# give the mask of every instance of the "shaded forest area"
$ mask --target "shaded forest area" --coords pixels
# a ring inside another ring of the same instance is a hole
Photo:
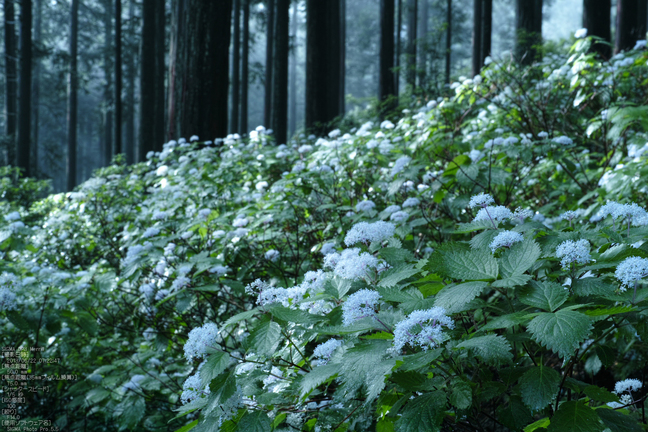
[[[196,135],[203,139],[218,139],[232,133],[245,134],[260,123],[273,130],[278,143],[284,143],[299,130],[323,134],[334,120],[347,113],[346,121],[353,121],[355,110],[371,107],[382,118],[395,110],[404,93],[427,101],[448,91],[452,78],[461,74],[477,74],[490,55],[511,52],[521,63],[532,63],[543,54],[538,51],[552,1],[496,0],[264,0],[226,0],[209,3],[197,0],[50,0],[3,0],[2,101],[0,163],[19,167],[25,175],[51,180],[54,191],[69,190],[120,154],[127,163],[146,160],[148,152],[161,151],[164,141]],[[639,0],[582,0],[582,25],[602,42],[593,47],[604,57],[631,47],[646,34],[646,2]]]

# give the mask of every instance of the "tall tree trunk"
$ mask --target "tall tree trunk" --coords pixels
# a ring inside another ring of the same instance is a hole
[[[232,0],[220,0],[216,2],[206,2],[199,0],[180,0],[176,11],[173,41],[175,52],[172,56],[169,78],[169,85],[173,95],[169,99],[169,123],[179,135],[196,135],[204,139],[222,138],[226,136],[228,127],[229,50],[232,4]]]
[[[115,116],[114,121],[115,126],[114,131],[115,154],[121,154],[123,149],[122,148],[122,36],[121,38],[122,32],[121,30],[122,22],[121,18],[122,10],[121,0],[115,0],[115,74],[114,97],[115,108],[114,112]]]
[[[483,0],[482,17],[482,36],[481,57],[481,61],[480,63],[483,67],[486,57],[491,56],[492,38],[492,4],[493,0]]]
[[[447,0],[446,15],[446,41],[445,64],[445,80],[446,84],[450,84],[451,58],[452,32],[452,0]]]
[[[346,60],[346,0],[340,0],[340,73],[340,82],[339,101],[340,105],[339,110],[340,115],[344,115],[345,111],[345,90],[346,68],[345,58]]]
[[[637,40],[646,39],[646,0],[617,0],[617,14],[616,29],[615,52],[617,53],[624,50],[628,50],[633,48]]]
[[[42,14],[43,0],[36,0],[35,6],[34,27],[34,44],[38,49],[36,58],[34,58],[33,65],[32,88],[32,153],[31,157],[32,171],[32,175],[38,176],[39,172],[39,166],[38,162],[39,154],[39,126],[40,92],[40,80],[42,64],[41,60],[42,44]]]
[[[273,75],[273,61],[274,49],[273,45],[274,41],[274,26],[275,0],[267,0],[266,5],[267,10],[266,13],[267,21],[266,48],[265,92],[264,111],[264,124],[266,127],[270,127],[272,115],[271,111],[272,105]]]
[[[233,0],[233,37],[232,72],[232,91],[231,120],[230,132],[237,133],[239,129],[240,91],[240,40],[241,36],[240,13],[240,0]]]
[[[320,0],[307,0],[306,4],[307,12],[306,92],[305,117],[305,125],[307,129],[319,134],[324,134],[329,122],[339,115],[340,69],[340,0],[328,0],[324,2]]]
[[[274,63],[272,99],[272,118],[271,126],[274,131],[277,144],[285,144],[287,140],[288,89],[288,71],[289,49],[289,12],[290,0],[276,0]]]
[[[479,74],[482,65],[481,60],[482,36],[482,25],[483,21],[482,16],[482,10],[483,0],[473,0],[473,21],[472,44],[472,76]]]
[[[67,191],[73,190],[77,183],[77,100],[78,78],[77,62],[78,58],[77,41],[78,43],[78,20],[79,0],[72,0],[71,8],[69,50],[70,58],[70,66],[68,86],[68,104],[67,123],[68,141],[67,164]]]
[[[408,0],[408,42],[407,61],[406,65],[407,69],[407,83],[413,90],[416,86],[416,69],[417,61],[416,63],[417,53],[417,38],[418,4],[418,0]]]
[[[9,137],[10,143],[7,148],[6,159],[7,164],[11,165],[15,165],[15,142],[17,110],[17,63],[15,19],[14,0],[4,0],[4,24],[5,46],[5,114],[6,121],[5,126],[5,134]]]
[[[291,136],[295,134],[297,124],[296,120],[297,112],[297,48],[298,12],[298,6],[295,2],[293,6],[291,21],[293,44],[291,52],[290,69],[289,76],[290,74],[289,111],[289,135]]]
[[[166,4],[165,0],[156,0],[155,9],[155,67],[154,98],[155,96],[154,109],[153,150],[158,152],[163,150],[165,130],[165,52],[166,30],[165,26],[166,18]]]
[[[611,55],[611,40],[611,0],[583,0],[583,27],[588,30],[588,36],[595,36],[600,38],[609,44],[601,43],[594,43],[592,47],[592,51],[596,52],[604,59],[609,59]]]
[[[399,94],[400,81],[401,51],[402,43],[401,39],[402,19],[402,0],[398,0],[397,5],[398,10],[397,12],[396,35],[395,58],[395,62],[394,62],[396,70],[395,74],[395,78],[394,91],[396,96],[400,95]]]
[[[239,129],[241,134],[246,135],[248,132],[248,98],[249,76],[249,40],[250,32],[249,28],[250,12],[250,0],[243,0],[243,29],[242,46],[241,73],[241,88],[240,125]]]
[[[379,73],[379,81],[378,98],[380,102],[391,101],[383,106],[382,116],[396,107],[396,102],[395,79],[393,70],[394,66],[394,30],[393,26],[394,22],[395,8],[394,0],[380,0],[380,32]]]
[[[127,63],[126,72],[127,89],[126,101],[127,113],[125,125],[125,146],[126,160],[129,165],[135,163],[135,81],[136,77],[135,62],[136,53],[134,49],[130,49],[126,58]],[[129,18],[128,31],[131,42],[135,35],[135,0],[129,0]]]
[[[106,82],[104,93],[104,163],[106,166],[111,163],[113,155],[113,95],[113,68],[112,63],[114,54],[111,42],[113,38],[113,27],[112,20],[114,12],[112,2],[112,0],[104,0],[104,24],[105,36],[104,61],[104,71]]]
[[[156,91],[156,44],[155,39],[156,33],[155,31],[156,7],[155,3],[159,0],[144,0],[142,8],[142,24],[140,58],[140,105],[138,161],[145,161],[147,152],[154,150],[155,134],[155,122],[154,118],[156,114],[155,105],[156,99],[155,89]]]
[[[184,16],[186,12],[186,0],[174,0],[172,3],[171,18],[171,31],[169,55],[168,82],[167,117],[167,132],[166,136],[168,140],[174,139],[179,136],[179,116],[177,114],[180,102],[177,98],[181,92],[181,87],[176,88],[176,84],[180,84],[182,75],[182,63],[180,58],[180,54],[184,48],[181,46],[184,42]]]
[[[520,63],[527,65],[541,59],[541,52],[539,49],[542,42],[542,0],[516,0],[516,55]]]
[[[418,61],[419,79],[420,85],[425,85],[427,81],[428,67],[428,57],[429,45],[428,36],[429,28],[428,24],[429,18],[429,0],[422,0],[420,19],[419,32],[418,36],[419,38],[419,57]]]
[[[21,4],[20,27],[20,70],[18,118],[17,143],[17,166],[24,170],[25,177],[31,175],[30,159],[31,153],[30,147],[31,135],[31,97],[32,75],[32,0],[22,0]]]

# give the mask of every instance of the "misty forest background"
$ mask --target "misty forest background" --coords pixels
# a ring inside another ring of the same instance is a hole
[[[94,169],[109,165],[115,155],[124,154],[127,163],[143,161],[149,151],[161,151],[163,142],[192,134],[211,140],[234,132],[243,135],[260,124],[273,129],[279,144],[301,131],[323,132],[328,123],[346,113],[346,122],[353,122],[354,114],[367,107],[378,108],[383,116],[398,106],[392,95],[412,94],[425,101],[443,94],[454,77],[477,74],[487,56],[501,57],[517,53],[523,61],[532,61],[537,54],[526,50],[541,41],[532,36],[539,31],[546,42],[567,39],[581,26],[615,45],[616,51],[633,46],[636,40],[646,37],[646,3],[641,1],[579,0],[516,1],[512,0],[357,0],[299,1],[279,0],[226,0],[208,3],[195,0],[69,0],[3,0],[1,86],[3,108],[0,118],[0,164],[20,167],[27,176],[51,180],[52,192],[69,190],[90,177]],[[601,54],[609,57],[611,49],[601,45]],[[379,109],[377,99],[387,102]]]

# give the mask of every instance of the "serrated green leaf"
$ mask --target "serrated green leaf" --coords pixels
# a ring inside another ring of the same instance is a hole
[[[554,311],[564,303],[568,297],[568,293],[563,286],[553,282],[541,282],[531,281],[529,285],[520,291],[519,296],[519,300],[523,303],[527,305],[551,312]]]
[[[446,397],[444,393],[440,391],[436,391],[430,393],[424,394],[409,401],[402,411],[402,415],[396,422],[396,432],[435,432],[440,431],[441,424],[443,420]]]
[[[508,277],[522,274],[533,266],[533,265],[541,255],[541,250],[537,243],[533,240],[527,239],[521,242],[516,243],[509,249],[504,251],[499,259],[501,271],[504,276]]]
[[[547,432],[599,432],[603,431],[604,427],[601,423],[596,412],[587,406],[583,402],[569,401],[561,404],[552,419]]]
[[[472,403],[472,389],[468,383],[460,379],[454,379],[451,386],[452,391],[449,398],[451,404],[459,409],[466,409],[470,407]]]
[[[314,315],[302,310],[290,308],[277,304],[269,308],[268,307],[268,311],[276,318],[283,321],[298,324],[311,324],[315,323],[324,319],[322,316]]]
[[[119,419],[119,423],[128,429],[133,429],[139,422],[143,418],[146,411],[146,405],[143,397],[139,396],[131,397],[126,398],[116,406],[113,412],[113,416]]]
[[[401,281],[419,273],[419,269],[414,268],[414,265],[401,265],[401,266],[384,271],[378,284],[378,286],[383,287],[394,286]]]
[[[613,432],[640,432],[643,430],[636,420],[629,415],[610,409],[601,408],[596,410],[596,412],[605,425]]]
[[[246,412],[237,425],[236,431],[245,432],[270,432],[272,429],[272,423],[270,419],[267,414],[263,411],[259,410],[254,410]]]
[[[455,313],[463,310],[464,306],[481,294],[484,289],[488,286],[488,282],[474,281],[452,286],[452,285],[443,288],[437,295],[433,305],[443,307],[447,313]]]
[[[588,309],[583,311],[583,313],[589,316],[603,316],[614,315],[624,313],[632,312],[636,310],[636,308],[632,306],[614,306],[612,307],[606,308]]]
[[[393,247],[381,248],[379,253],[380,257],[386,261],[389,265],[395,266],[403,263],[407,261],[414,261],[414,255],[409,250]]]
[[[403,364],[399,365],[399,370],[407,371],[411,371],[428,366],[431,363],[435,360],[442,354],[443,350],[439,348],[438,349],[423,351],[415,354],[407,355],[402,357]]]
[[[497,262],[493,256],[488,252],[484,251],[472,251],[468,252],[454,252],[448,253],[443,256],[443,261],[445,265],[445,270],[449,276],[455,279],[470,281],[475,280],[491,280],[496,279],[499,271]]]
[[[515,313],[504,315],[491,320],[485,325],[478,330],[481,331],[486,331],[500,329],[505,329],[524,323],[529,320],[527,312],[515,312]]]
[[[208,415],[214,412],[222,414],[221,405],[227,402],[229,398],[233,396],[237,390],[236,381],[235,370],[234,368],[230,371],[222,374],[212,380],[209,386],[211,392],[207,399],[204,415]]]
[[[604,296],[613,293],[615,289],[609,284],[598,278],[590,277],[591,278],[577,279],[574,281],[572,286],[575,294],[579,296],[589,296],[602,295]]]
[[[276,350],[282,338],[281,335],[281,327],[276,322],[270,321],[264,321],[257,325],[250,333],[250,351],[257,353],[257,354],[271,356]]]
[[[200,370],[201,385],[206,386],[215,378],[225,371],[225,369],[229,366],[230,358],[229,354],[225,352],[217,352],[210,354],[207,360]]]
[[[540,365],[530,369],[521,377],[519,382],[522,401],[527,407],[533,411],[538,411],[543,409],[548,405],[552,403],[557,395],[560,383],[560,374],[551,368]]]
[[[423,295],[416,289],[402,289],[395,287],[378,287],[377,291],[381,294],[382,300],[386,301],[403,303],[403,302],[415,300],[423,298]]]
[[[363,341],[348,350],[344,354],[344,359],[340,373],[340,377],[343,384],[339,390],[346,400],[355,397],[355,393],[363,387],[366,397],[365,404],[369,404],[378,396],[385,386],[385,378],[391,374],[391,371],[396,362],[396,358],[390,358],[386,355],[388,350],[392,345],[391,341],[374,340],[372,341]]]
[[[576,311],[566,310],[560,310],[554,313],[541,313],[531,320],[527,327],[528,332],[530,333],[535,341],[557,353],[561,357],[568,357],[572,355],[578,347],[588,336],[592,327],[590,319],[585,315]]]
[[[459,223],[458,228],[451,232],[458,234],[464,234],[480,230],[493,228],[492,222],[483,220],[469,223]]]
[[[192,422],[185,425],[179,429],[174,432],[188,432],[194,428],[198,423],[199,420],[197,419],[193,421]]]
[[[300,397],[303,398],[307,395],[314,389],[322,384],[340,372],[342,364],[327,364],[314,367],[310,372],[305,375],[299,384],[300,388]]]
[[[478,358],[487,363],[496,366],[506,363],[510,363],[512,356],[510,344],[504,337],[497,335],[486,335],[472,338],[457,345],[457,348],[465,348],[471,350]]]
[[[473,249],[484,249],[489,247],[493,240],[499,233],[498,231],[494,230],[487,230],[476,235],[470,240],[470,244]]]
[[[605,403],[612,402],[619,402],[619,397],[615,394],[614,394],[603,388],[599,387],[595,385],[590,385],[583,390],[584,394],[590,398],[597,401]]]
[[[512,288],[518,286],[522,286],[526,284],[530,279],[531,281],[531,276],[526,274],[518,274],[520,275],[515,275],[494,281],[490,284],[494,287],[499,288]]]
[[[255,308],[250,310],[242,312],[231,317],[222,325],[223,329],[229,326],[253,317],[258,313],[258,310],[259,309]]]
[[[548,418],[543,418],[531,424],[524,428],[523,432],[533,432],[537,430],[537,429],[544,428],[548,427],[550,424],[550,419]]]

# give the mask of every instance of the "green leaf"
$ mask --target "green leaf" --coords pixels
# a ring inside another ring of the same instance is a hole
[[[469,223],[459,223],[458,228],[451,232],[458,234],[464,234],[480,230],[493,228],[492,222],[483,220]]]
[[[515,244],[509,249],[504,251],[499,261],[503,275],[508,277],[522,274],[533,266],[533,265],[541,255],[541,250],[537,243],[533,240],[528,239]]]
[[[488,282],[476,281],[455,285],[450,285],[441,290],[436,296],[434,305],[442,307],[446,310],[447,313],[455,313],[463,310],[464,306],[481,294],[484,289],[488,286]]]
[[[579,296],[593,296],[600,295],[604,296],[612,294],[616,288],[598,278],[592,277],[587,278],[573,280],[573,289],[575,294]]]
[[[490,321],[485,325],[478,330],[481,331],[486,331],[500,329],[505,329],[524,323],[529,320],[527,312],[516,312],[514,313],[500,316]]]
[[[466,348],[472,351],[479,358],[485,362],[492,365],[497,366],[504,363],[510,363],[512,356],[510,344],[504,337],[497,335],[487,335],[472,338],[457,345],[457,348]]]
[[[443,259],[445,266],[445,270],[449,276],[455,279],[466,280],[491,280],[496,279],[499,271],[497,262],[493,256],[488,252],[484,251],[472,251],[468,252],[451,252],[444,255]]]
[[[314,389],[330,379],[334,376],[339,373],[342,365],[340,364],[326,364],[328,365],[317,366],[312,369],[309,373],[305,375],[299,384],[300,388],[300,397],[303,398],[307,395]]]
[[[547,432],[599,432],[603,431],[604,427],[600,422],[599,417],[596,412],[581,402],[573,401],[569,401],[561,404],[552,419]]]
[[[605,403],[612,402],[619,402],[619,397],[615,394],[614,394],[603,388],[599,387],[595,385],[590,385],[583,390],[584,394],[590,398],[597,401]]]
[[[610,409],[603,408],[596,410],[596,412],[605,425],[613,432],[640,432],[643,430],[636,420],[629,415]]]
[[[530,321],[527,329],[535,341],[557,353],[561,357],[568,357],[572,355],[578,347],[588,336],[592,327],[590,319],[585,315],[581,313],[569,310],[560,310],[554,313],[541,313]]]
[[[472,403],[472,391],[470,385],[466,382],[460,379],[454,379],[451,386],[452,392],[449,397],[450,403],[454,406],[459,409],[466,409],[470,407]]]
[[[197,419],[193,421],[192,422],[185,425],[179,429],[174,432],[188,432],[194,428],[198,423],[199,420]]]
[[[541,282],[531,281],[529,286],[520,291],[519,299],[522,303],[541,309],[552,312],[562,305],[568,299],[568,291],[562,286],[553,282]]]
[[[446,397],[444,393],[440,391],[436,391],[416,397],[408,402],[403,411],[401,416],[396,423],[396,432],[435,432],[440,431],[441,424],[443,420]]]
[[[374,340],[370,341],[363,341],[357,344],[345,352],[342,365],[340,372],[340,377],[343,384],[339,390],[346,400],[352,399],[360,388],[364,388],[366,397],[365,404],[369,404],[378,396],[385,386],[385,378],[389,376],[396,362],[395,358],[385,358],[388,350],[392,345],[391,341]]]
[[[236,383],[235,370],[234,368],[229,372],[223,373],[211,381],[209,388],[211,392],[207,399],[206,410],[205,414],[207,415],[213,412],[222,413],[220,406],[236,393],[237,388]]]
[[[398,370],[407,371],[411,371],[428,366],[432,362],[438,358],[442,354],[443,350],[441,348],[437,348],[432,350],[422,351],[418,353],[404,356],[402,358],[403,364],[400,365]]]
[[[523,432],[532,432],[538,429],[548,427],[550,424],[550,419],[548,418],[543,418],[531,424],[524,428]]]
[[[253,411],[248,411],[241,419],[238,423],[236,431],[247,432],[270,432],[272,429],[272,423],[270,419],[264,411],[258,410]]]
[[[205,386],[209,384],[212,380],[225,371],[228,366],[230,361],[230,357],[228,353],[224,352],[216,352],[211,354],[210,354],[206,362],[200,370],[200,376],[202,385]]]
[[[522,274],[520,275],[515,275],[501,279],[499,279],[491,283],[492,287],[505,288],[512,288],[516,286],[522,286],[526,284],[531,279],[531,275]]]
[[[527,407],[533,411],[537,411],[541,410],[553,402],[559,389],[560,381],[560,374],[551,368],[540,365],[532,368],[523,375],[520,379],[520,388],[522,400]]]
[[[382,287],[395,286],[399,282],[412,276],[418,273],[421,270],[414,268],[414,265],[401,265],[401,266],[384,271],[378,284],[378,286]]]
[[[285,307],[279,304],[276,304],[267,309],[274,317],[285,322],[289,322],[297,324],[311,324],[315,323],[324,319],[324,317],[313,315],[307,312],[302,310]]]
[[[221,326],[224,328],[237,323],[241,321],[249,319],[253,317],[259,312],[257,308],[255,308],[250,310],[242,312],[231,317]]]
[[[583,311],[583,313],[589,316],[595,316],[597,317],[613,315],[624,313],[632,312],[636,310],[636,308],[632,306],[624,306],[618,305],[620,306],[614,306],[606,308],[588,309]]]
[[[251,331],[250,338],[250,350],[258,354],[270,356],[275,352],[282,338],[281,335],[281,327],[275,322],[267,320],[261,323]]]
[[[146,406],[144,398],[140,396],[129,397],[122,400],[115,408],[113,412],[113,416],[119,418],[119,423],[129,429],[133,429],[139,422],[143,418],[146,411]]]

